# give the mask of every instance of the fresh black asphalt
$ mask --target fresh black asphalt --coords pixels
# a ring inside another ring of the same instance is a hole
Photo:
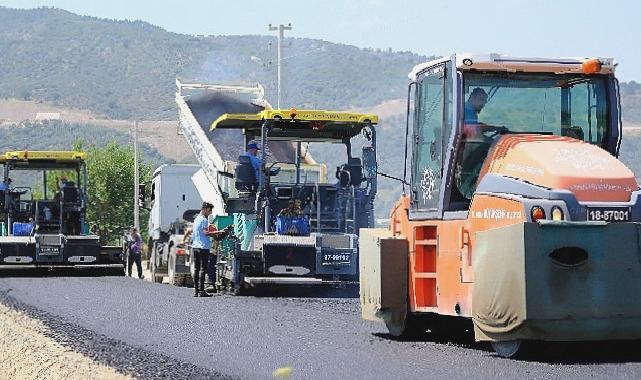
[[[48,325],[54,338],[63,344],[114,368],[139,378],[226,378],[269,379],[276,368],[292,366],[294,379],[329,379],[514,378],[641,378],[641,343],[593,343],[546,345],[530,357],[520,360],[498,358],[488,347],[471,343],[465,337],[454,341],[437,340],[429,335],[415,341],[399,341],[386,336],[384,327],[361,321],[358,299],[294,297],[286,298],[217,296],[209,298],[192,298],[192,290],[120,277],[19,277],[0,279],[0,302],[24,311]]]

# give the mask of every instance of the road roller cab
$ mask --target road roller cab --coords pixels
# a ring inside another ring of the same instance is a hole
[[[501,355],[512,356],[523,339],[559,341],[625,339],[641,339],[641,192],[632,172],[617,159],[622,136],[618,87],[613,59],[602,58],[543,59],[510,57],[497,54],[457,54],[417,65],[410,74],[409,98],[413,112],[408,116],[409,176],[403,195],[391,212],[389,230],[361,230],[361,300],[364,319],[383,320],[393,335],[405,334],[422,322],[439,315],[456,316],[473,320],[476,340],[489,340]]]

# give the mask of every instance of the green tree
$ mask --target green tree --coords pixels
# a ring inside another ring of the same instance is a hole
[[[98,228],[98,233],[104,242],[112,244],[116,243],[124,230],[131,227],[133,223],[134,187],[134,153],[132,148],[111,141],[104,147],[90,146],[87,150],[88,193],[89,201],[87,213],[87,219],[90,226],[95,224]],[[150,181],[152,171],[150,165],[140,162],[139,171],[141,184]],[[148,218],[148,212],[141,210],[140,220],[141,225],[145,225]]]

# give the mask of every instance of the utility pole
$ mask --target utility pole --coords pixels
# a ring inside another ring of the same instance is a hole
[[[134,211],[134,226],[140,234],[139,227],[139,207],[138,200],[139,186],[138,147],[138,138],[137,134],[138,126],[138,121],[134,121],[133,139],[134,149]]]
[[[273,26],[269,23],[269,31],[278,31],[277,40],[277,108],[280,109],[281,108],[282,88],[282,70],[283,52],[283,48],[282,44],[284,37],[284,30],[292,30],[291,22],[286,26],[281,24],[277,27]]]

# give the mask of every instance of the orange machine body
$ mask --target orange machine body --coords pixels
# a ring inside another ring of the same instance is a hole
[[[451,319],[437,316],[455,316],[471,319],[477,341],[490,341],[500,356],[514,356],[522,340],[567,341],[624,339],[641,339],[641,192],[633,172],[617,159],[622,137],[618,83],[614,75],[615,61],[608,58],[532,58],[466,53],[444,57],[417,65],[409,74],[408,117],[406,133],[406,156],[411,155],[410,179],[403,173],[404,193],[391,211],[389,229],[363,230],[359,237],[361,308],[363,319],[384,322],[392,335],[402,336],[443,327]]]
[[[477,232],[531,221],[530,211],[518,197],[505,193],[492,193],[480,191],[474,194],[466,219],[452,220],[409,220],[410,198],[403,195],[393,208],[390,217],[390,229],[393,235],[405,237],[409,242],[408,285],[409,311],[416,313],[424,312],[471,317],[472,289],[474,285],[473,252]],[[633,173],[623,164],[602,148],[567,137],[523,135],[511,135],[500,138],[490,151],[479,176],[479,184],[489,173],[553,190],[563,189],[568,190],[581,202],[628,202],[633,191],[639,188]]]

